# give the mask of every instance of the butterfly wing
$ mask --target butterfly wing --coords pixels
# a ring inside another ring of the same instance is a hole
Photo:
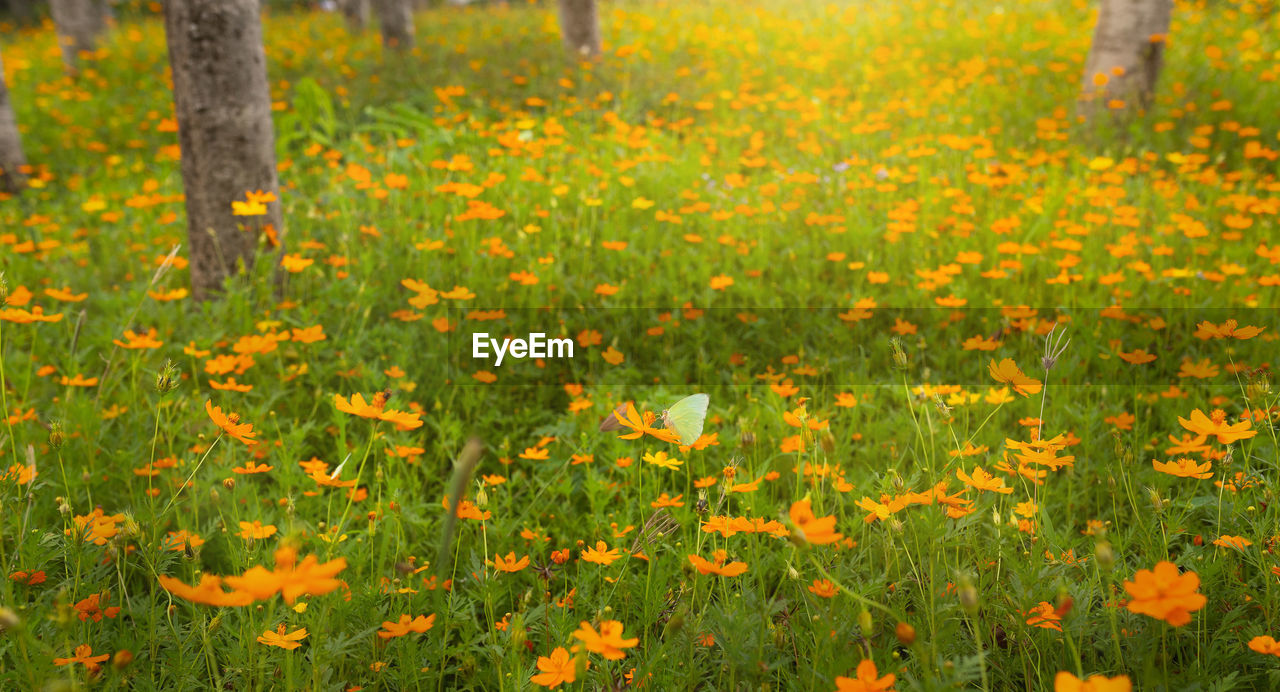
[[[698,393],[684,398],[669,407],[665,414],[665,423],[667,428],[676,432],[684,446],[689,446],[698,440],[702,433],[709,403],[709,396],[704,393]]]

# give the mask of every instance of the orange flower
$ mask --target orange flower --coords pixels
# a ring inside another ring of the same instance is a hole
[[[82,663],[91,671],[96,671],[102,661],[106,660],[111,656],[108,654],[104,654],[97,656],[92,656],[92,647],[87,644],[76,646],[73,657],[67,658],[55,658],[53,663],[57,666],[62,666],[75,663]]]
[[[157,339],[158,334],[156,329],[152,328],[143,334],[136,333],[132,330],[126,330],[124,333],[125,341],[117,340],[112,340],[114,344],[122,348],[130,350],[153,349],[161,347],[164,343]]]
[[[893,692],[892,686],[897,677],[893,673],[878,678],[878,671],[872,659],[863,659],[858,665],[856,671],[856,678],[838,676],[835,681],[837,685],[836,692]]]
[[[715,562],[709,561],[697,555],[692,554],[688,556],[690,562],[701,575],[714,574],[727,577],[734,577],[739,576],[747,571],[749,566],[745,563],[737,561],[724,564],[727,557],[723,551],[717,551]]]
[[[1218,539],[1214,540],[1213,545],[1220,547],[1234,548],[1238,550],[1242,550],[1247,547],[1252,545],[1251,541],[1243,537],[1238,536],[1222,535]]]
[[[574,683],[576,678],[576,665],[569,653],[562,647],[556,647],[549,657],[538,657],[537,667],[542,673],[534,675],[529,679],[536,684],[553,689],[564,683]]]
[[[1154,470],[1171,475],[1184,478],[1207,479],[1213,475],[1211,471],[1212,461],[1207,461],[1202,464],[1197,464],[1194,460],[1183,457],[1176,460],[1163,463],[1152,460]]]
[[[337,589],[343,583],[333,577],[348,566],[344,557],[321,564],[314,555],[305,557],[300,564],[296,562],[296,550],[286,546],[275,551],[275,570],[268,570],[261,566],[255,566],[240,576],[228,576],[223,580],[232,588],[249,594],[253,600],[265,600],[280,592],[287,604],[293,604],[298,597],[305,594],[322,595]]]
[[[585,621],[581,621],[579,629],[574,632],[572,636],[583,642],[588,651],[601,654],[605,658],[611,660],[620,660],[626,657],[623,649],[634,647],[639,642],[638,638],[623,639],[623,625],[620,621],[608,620],[600,623],[598,631]]]
[[[267,538],[273,535],[277,532],[277,528],[273,525],[263,525],[260,521],[256,520],[251,523],[244,521],[239,521],[240,531],[238,536],[246,540]]]
[[[1151,570],[1138,570],[1133,582],[1125,582],[1124,587],[1131,597],[1127,607],[1130,611],[1163,620],[1175,627],[1187,624],[1191,619],[1190,613],[1203,608],[1207,601],[1206,597],[1198,592],[1200,580],[1195,572],[1180,573],[1176,565],[1167,561],[1162,561]]]
[[[158,576],[159,583],[165,590],[180,598],[199,604],[215,606],[243,606],[251,604],[255,598],[250,594],[238,591],[226,592],[221,589],[222,579],[216,575],[204,574],[197,586],[192,587],[175,578],[163,575]]]
[[[957,469],[957,478],[967,485],[979,490],[987,490],[1003,494],[1011,494],[1013,489],[1004,486],[1004,479],[995,477],[988,473],[981,466],[975,466],[972,475],[966,474],[963,469]]]
[[[823,545],[837,542],[842,539],[844,535],[835,531],[836,516],[829,516],[822,518],[815,517],[808,498],[800,501],[793,503],[789,511],[790,520],[796,532],[794,536],[803,542],[814,545]]]
[[[1025,614],[1031,616],[1026,620],[1026,624],[1045,629],[1050,629],[1062,631],[1059,622],[1061,618],[1056,611],[1053,605],[1049,604],[1048,602],[1042,601]]]
[[[620,549],[617,548],[610,550],[604,541],[597,541],[595,548],[589,548],[582,551],[580,557],[585,561],[607,566],[616,560],[621,556]]]
[[[493,562],[494,567],[501,571],[511,573],[520,571],[529,565],[530,559],[528,555],[521,558],[517,559],[514,552],[509,552],[505,558],[501,556],[495,556]]]
[[[1280,657],[1280,642],[1269,636],[1256,636],[1250,640],[1248,644],[1249,648],[1254,651],[1259,653],[1273,655]]]
[[[811,592],[822,598],[832,598],[838,593],[838,589],[832,581],[824,579],[815,579],[812,585],[806,588]]]
[[[239,415],[235,413],[223,414],[221,408],[212,406],[211,400],[206,400],[206,410],[212,421],[225,433],[229,436],[248,445],[252,445],[257,442],[252,438],[257,434],[252,431],[252,425],[247,423],[239,424]]]
[[[1157,357],[1143,349],[1138,349],[1131,352],[1118,352],[1118,356],[1123,360],[1131,364],[1139,365],[1154,361]]]
[[[994,359],[989,362],[989,374],[998,382],[1012,385],[1014,391],[1025,397],[1040,392],[1044,386],[1041,382],[1024,374],[1012,359],[1005,358],[998,365]]]
[[[1258,432],[1250,430],[1252,423],[1247,419],[1235,424],[1226,424],[1226,413],[1220,409],[1214,410],[1208,417],[1199,409],[1195,409],[1190,415],[1189,420],[1179,417],[1179,423],[1186,429],[1199,435],[1215,435],[1220,444],[1230,444],[1236,441],[1255,437]]]
[[[634,431],[630,433],[619,435],[619,439],[637,439],[647,434],[667,442],[678,443],[679,439],[675,432],[662,427],[654,427],[653,422],[658,419],[652,412],[645,412],[642,416],[632,403],[628,402],[622,415],[617,417],[617,423]]]
[[[286,625],[282,623],[278,626],[276,631],[267,631],[257,638],[258,642],[265,645],[274,646],[287,650],[292,650],[301,646],[300,641],[308,636],[307,630],[302,628],[286,634]]]
[[[377,633],[380,638],[387,639],[404,636],[411,632],[424,633],[434,626],[435,614],[424,616],[420,615],[413,618],[407,614],[402,614],[397,622],[383,621],[382,626],[383,630]]]
[[[1127,676],[1122,675],[1109,678],[1098,674],[1088,676],[1084,681],[1068,672],[1063,671],[1056,674],[1054,682],[1054,692],[1129,692],[1132,688],[1131,682]]]
[[[363,417],[391,422],[402,430],[410,430],[415,429],[423,425],[419,414],[412,414],[396,410],[384,410],[387,398],[381,393],[375,396],[372,403],[366,402],[362,394],[354,393],[349,400],[335,393],[334,402],[339,411]]]

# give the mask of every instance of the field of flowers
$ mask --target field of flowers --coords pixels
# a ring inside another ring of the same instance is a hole
[[[335,14],[274,12],[264,18],[282,184],[278,197],[247,190],[239,214],[280,204],[286,227],[261,237],[261,258],[212,303],[190,299],[179,156],[161,21],[144,11],[126,14],[77,80],[63,75],[53,28],[0,31],[4,70],[34,173],[23,194],[0,198],[0,409],[0,689],[394,689],[1251,690],[1280,688],[1280,508],[1275,501],[1280,393],[1271,385],[1280,280],[1280,12],[1264,0],[1178,2],[1155,105],[1140,118],[1080,124],[1074,114],[1094,19],[1093,2],[707,0],[605,4],[605,57],[583,65],[563,57],[552,7],[522,3],[433,10],[418,16],[418,49],[385,55],[375,33],[352,37]],[[541,332],[574,340],[573,360],[475,360],[472,334],[499,337]],[[659,420],[667,406],[697,391],[711,395],[703,436],[682,447]]]

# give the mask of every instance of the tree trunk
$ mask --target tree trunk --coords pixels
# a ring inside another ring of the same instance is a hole
[[[362,32],[368,23],[370,15],[370,0],[342,0],[342,10],[349,29],[353,33],[358,33]]]
[[[50,0],[50,8],[60,43],[64,65],[68,72],[74,74],[78,72],[80,52],[94,52],[100,36],[105,32],[108,10],[104,0]]]
[[[279,202],[267,202],[265,215],[233,216],[232,201],[245,201],[247,191],[278,192],[271,106],[258,0],[165,0],[164,15],[178,125],[190,247],[190,265],[193,297],[199,301],[221,290],[224,280],[238,271],[238,262],[250,269],[261,231],[283,227]]]
[[[1089,118],[1100,112],[1145,109],[1151,104],[1162,61],[1172,10],[1172,0],[1101,0],[1098,19],[1091,48],[1085,68],[1080,105],[1080,114]]]
[[[415,33],[412,4],[410,0],[374,0],[374,7],[380,21],[381,33],[384,46],[408,51],[415,46]]]
[[[602,49],[599,19],[596,0],[559,0],[559,18],[563,44],[571,54],[585,58],[592,59],[598,56]]]
[[[15,192],[21,189],[24,178],[22,168],[26,163],[14,113],[3,74],[3,64],[0,60],[0,191]]]

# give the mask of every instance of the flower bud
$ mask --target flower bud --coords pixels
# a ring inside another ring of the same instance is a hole
[[[754,445],[756,441],[756,435],[751,431],[744,430],[741,434],[740,441],[741,446],[745,447],[749,447]]]
[[[1114,567],[1116,559],[1111,544],[1106,541],[1099,541],[1095,547],[1095,558],[1100,569],[1105,572],[1110,572]]]
[[[51,449],[56,450],[60,449],[65,443],[66,438],[63,425],[61,421],[53,421],[50,425],[48,439],[48,443]]]
[[[818,440],[820,448],[827,454],[833,454],[835,450],[835,437],[828,431],[824,431]]]
[[[163,397],[178,387],[180,383],[181,377],[179,369],[175,366],[171,360],[166,360],[164,366],[157,372],[154,385],[157,392]]]
[[[126,649],[121,649],[115,653],[112,659],[112,665],[117,671],[121,671],[130,665],[134,659],[132,652]]]
[[[16,628],[21,625],[21,619],[15,611],[6,607],[0,607],[0,633]]]
[[[897,337],[890,338],[890,344],[894,366],[899,369],[905,369],[908,364],[908,356],[902,344],[902,340]]]
[[[979,593],[968,576],[961,576],[957,591],[960,603],[964,612],[969,616],[973,616],[978,613],[980,605]]]
[[[234,478],[227,478],[222,481],[222,485],[226,490],[230,491],[234,490],[236,483]]]
[[[871,631],[873,624],[873,619],[871,613],[865,607],[859,612],[858,619],[858,623],[863,636],[867,636]]]
[[[895,628],[895,634],[898,641],[902,646],[911,646],[914,642],[916,638],[916,632],[913,626],[905,622],[898,622]]]

